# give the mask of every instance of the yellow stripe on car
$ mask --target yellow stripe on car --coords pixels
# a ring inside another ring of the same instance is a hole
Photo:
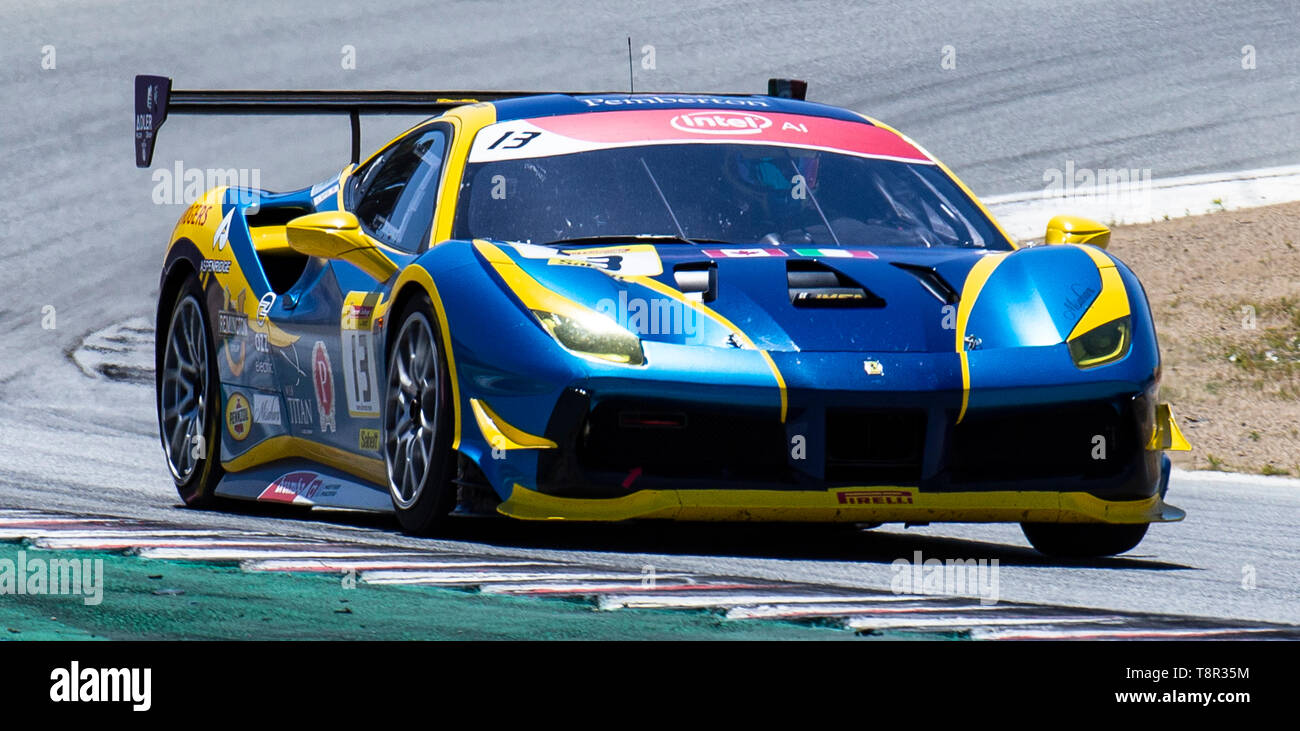
[[[916,522],[940,521],[989,522],[1147,523],[1181,521],[1183,513],[1156,496],[1141,500],[1107,501],[1084,492],[1012,491],[925,493],[914,487],[843,487],[826,490],[643,490],[621,497],[594,499],[554,497],[515,483],[509,499],[497,507],[499,512],[509,517],[530,520],[618,521],[640,518],[713,521]],[[874,494],[891,501],[870,502]]]
[[[483,400],[471,398],[470,403],[477,423],[487,443],[494,449],[512,450],[519,449],[552,449],[558,446],[555,442],[546,438],[528,433],[508,423],[488,406]]]
[[[970,390],[970,377],[968,355],[965,344],[968,321],[979,294],[996,268],[1006,257],[1008,253],[991,253],[985,255],[978,260],[968,273],[961,292],[957,315],[955,339],[955,348],[959,355],[961,367],[963,388],[961,407],[955,423],[961,423],[967,410]]]

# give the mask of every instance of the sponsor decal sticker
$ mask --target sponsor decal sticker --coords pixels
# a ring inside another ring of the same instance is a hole
[[[816,257],[818,256],[836,258],[854,258],[877,259],[877,255],[870,251],[863,250],[836,248],[821,249],[799,248],[795,248],[794,252],[802,256]]]
[[[186,209],[179,222],[182,225],[192,225],[201,226],[205,224],[209,213],[211,209],[211,205],[196,202]]]
[[[734,248],[732,249],[705,249],[701,252],[707,256],[715,258],[747,258],[770,257],[785,257],[789,255],[783,250],[774,248]]]
[[[200,265],[200,273],[219,273],[224,274],[229,273],[232,261],[223,259],[203,259]]]
[[[296,426],[309,426],[314,425],[315,421],[313,415],[312,403],[306,399],[286,397],[286,402],[290,423]]]
[[[313,382],[320,419],[320,429],[324,432],[334,432],[336,428],[335,397],[331,363],[326,347],[322,341],[316,341],[313,348],[312,361]]]
[[[278,427],[282,425],[282,416],[280,398],[275,395],[255,393],[253,397],[253,423],[271,425]]]
[[[359,449],[363,451],[372,451],[377,452],[380,448],[380,430],[376,429],[361,428],[359,434]]]
[[[326,476],[310,471],[298,471],[285,474],[271,482],[265,490],[258,496],[257,500],[284,503],[311,504],[317,499],[333,497],[338,491],[340,486],[338,483],[326,484]]]
[[[883,375],[884,371],[883,364],[877,360],[866,360],[864,363],[864,370],[866,374],[874,376]]]
[[[341,315],[341,342],[343,353],[343,366],[345,393],[349,415],[360,417],[379,416],[378,398],[379,394],[376,377],[376,359],[375,336],[371,329],[378,296],[372,293],[350,292],[345,299]]]
[[[670,125],[676,130],[690,133],[715,135],[758,134],[772,125],[772,120],[766,116],[747,112],[725,111],[704,111],[679,114],[669,120]]]
[[[276,300],[276,294],[269,291],[261,297],[259,301],[257,313],[257,322],[259,326],[265,326],[268,315]]]
[[[241,393],[236,392],[231,395],[226,404],[226,422],[227,430],[231,437],[237,441],[243,441],[249,434],[252,421],[252,412],[248,399]]]
[[[223,306],[218,312],[217,333],[224,341],[225,358],[233,376],[238,378],[243,373],[246,356],[246,337],[248,333],[247,315],[243,312],[246,290],[241,289],[237,296],[233,296],[228,288],[223,287]]]
[[[840,504],[853,505],[884,504],[888,505],[913,504],[913,496],[911,492],[903,490],[850,490],[837,493],[837,499]]]

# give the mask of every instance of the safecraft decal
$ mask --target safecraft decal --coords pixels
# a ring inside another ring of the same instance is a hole
[[[345,393],[347,402],[348,413],[355,417],[379,417],[378,392],[375,370],[375,338],[372,327],[375,308],[378,301],[378,294],[361,292],[350,292],[345,298],[341,315],[341,337]]]
[[[326,347],[322,341],[316,341],[313,348],[312,363],[314,388],[320,419],[320,428],[322,432],[334,432],[336,428],[335,399],[331,362]]]
[[[503,122],[485,127],[476,135],[467,161],[476,163],[561,155],[592,150],[643,145],[715,142],[780,145],[922,164],[934,164],[925,154],[894,132],[867,123],[783,113],[745,110],[684,110],[644,109],[631,111],[576,114]]]
[[[359,430],[359,437],[358,448],[362,451],[368,451],[377,452],[380,448],[380,430],[376,429],[371,429],[363,428]]]
[[[252,413],[248,400],[243,394],[236,392],[229,397],[226,406],[226,422],[227,430],[231,437],[237,441],[243,441],[249,434],[252,421]]]

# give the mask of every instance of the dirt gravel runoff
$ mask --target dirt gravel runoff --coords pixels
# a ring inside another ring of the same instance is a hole
[[[1154,314],[1163,361],[1162,400],[1171,403],[1193,451],[1169,453],[1179,467],[1300,476],[1300,202],[1262,208],[1220,212],[1148,224],[1116,227],[1108,250],[1130,266],[1143,282]]]

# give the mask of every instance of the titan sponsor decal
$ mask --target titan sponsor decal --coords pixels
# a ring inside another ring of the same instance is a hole
[[[315,422],[313,404],[306,399],[286,397],[285,401],[287,406],[289,421],[293,426],[314,426]]]
[[[252,420],[252,411],[248,400],[243,394],[236,392],[231,395],[226,404],[226,422],[227,430],[231,437],[237,441],[243,441],[250,432]]]
[[[877,255],[870,251],[838,248],[817,249],[803,248],[796,248],[792,250],[797,254],[810,257],[853,258],[878,259]]]
[[[327,477],[316,472],[308,471],[298,471],[285,474],[271,482],[264,491],[258,495],[257,500],[284,503],[310,504],[319,499],[334,497],[340,488],[339,482],[326,483]]]
[[[913,496],[911,492],[900,490],[851,490],[837,493],[837,499],[840,504],[853,505],[874,505],[881,504],[886,505],[913,504]]]
[[[279,427],[283,425],[281,405],[279,396],[267,394],[255,393],[253,397],[253,419],[254,423]]]
[[[334,432],[336,428],[335,397],[331,362],[325,344],[321,341],[316,341],[313,348],[312,361],[312,367],[314,390],[320,418],[320,428],[322,432]]]
[[[701,252],[707,256],[715,258],[749,258],[772,257],[788,257],[787,251],[775,248],[733,248],[731,249],[705,249]]]
[[[241,289],[237,296],[233,296],[228,288],[223,287],[223,306],[218,312],[217,333],[224,341],[225,358],[233,376],[238,377],[243,374],[246,358],[246,337],[248,333],[248,319],[243,310],[246,290]]]
[[[349,414],[358,417],[372,417],[379,416],[375,338],[372,328],[374,311],[379,295],[372,293],[350,292],[345,299],[341,315],[341,338],[345,392]]]
[[[772,126],[772,119],[755,113],[726,111],[722,112],[708,111],[682,114],[672,117],[669,122],[672,127],[679,131],[701,134],[717,135],[758,134]]]
[[[224,274],[229,273],[232,261],[223,259],[205,259],[200,262],[200,273],[217,273]]]
[[[372,429],[362,428],[359,432],[359,439],[358,446],[361,451],[367,451],[376,452],[380,450],[381,432],[377,429]]]

